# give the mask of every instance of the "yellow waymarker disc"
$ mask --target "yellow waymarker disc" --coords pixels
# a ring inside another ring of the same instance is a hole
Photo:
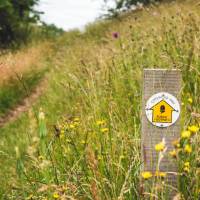
[[[179,117],[180,115],[180,105],[176,97],[166,92],[161,92],[156,94],[155,94],[148,99],[150,100],[147,101],[145,109],[146,115],[151,124],[152,124],[159,127],[167,127],[175,123]]]

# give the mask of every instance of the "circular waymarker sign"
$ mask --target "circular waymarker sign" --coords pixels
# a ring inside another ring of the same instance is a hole
[[[161,92],[156,94],[155,94],[149,98],[149,99],[146,104],[145,111],[146,111],[146,115],[149,121],[155,126],[164,128],[170,126],[176,122],[180,115],[180,105],[176,97],[166,92]]]

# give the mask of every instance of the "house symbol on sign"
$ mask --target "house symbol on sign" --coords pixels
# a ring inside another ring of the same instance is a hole
[[[173,117],[172,115],[173,111],[177,111],[175,109],[164,100],[162,100],[156,104],[149,109],[153,111],[152,116],[152,122],[161,123],[172,123],[172,117]]]

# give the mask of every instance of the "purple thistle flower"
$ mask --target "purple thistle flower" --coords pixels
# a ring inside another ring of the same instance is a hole
[[[114,39],[115,37],[115,39],[119,38],[119,33],[117,32],[113,32],[112,35]]]

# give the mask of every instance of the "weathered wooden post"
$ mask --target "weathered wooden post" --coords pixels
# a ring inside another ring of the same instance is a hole
[[[162,172],[166,172],[165,183],[170,187],[168,199],[172,199],[172,197],[175,193],[175,187],[177,190],[177,178],[176,173],[178,169],[177,161],[169,157],[169,151],[173,151],[174,147],[172,143],[179,138],[180,134],[180,124],[179,120],[180,114],[180,106],[181,78],[181,74],[179,70],[155,69],[144,69],[143,78],[142,122],[142,158],[143,162],[142,171],[150,171],[154,174],[158,171]],[[155,145],[163,141],[165,142],[166,152],[163,152],[164,156],[160,161],[159,168],[158,170],[158,159],[159,153],[155,149]]]

